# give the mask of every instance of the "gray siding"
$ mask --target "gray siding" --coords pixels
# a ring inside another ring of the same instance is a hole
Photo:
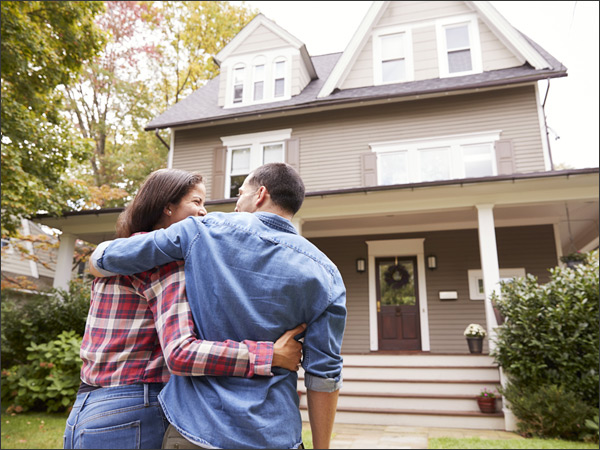
[[[374,29],[397,25],[411,25],[414,65],[414,80],[420,80],[439,78],[439,67],[436,36],[436,30],[433,20],[447,17],[474,13],[462,2],[438,2],[424,1],[422,2],[391,2],[380,21],[373,27]],[[481,46],[483,70],[487,71],[519,66],[524,62],[517,59],[480,19],[478,22]],[[341,84],[342,89],[370,86],[374,84],[373,73],[373,40],[371,36],[362,49]]]
[[[368,277],[366,273],[358,274],[355,270],[355,260],[360,257],[367,258],[366,240],[425,238],[425,254],[436,254],[438,261],[438,269],[426,273],[431,353],[469,353],[463,333],[468,323],[478,323],[486,327],[484,302],[480,300],[470,300],[467,270],[481,268],[480,261],[477,229],[437,232],[377,235],[311,239],[340,269],[347,291],[348,318],[342,351],[346,353],[369,353]],[[540,284],[549,281],[548,269],[556,265],[556,258],[552,226],[540,226],[497,228],[496,233],[500,268],[513,268],[524,267],[526,272],[538,277]],[[438,293],[442,290],[458,291],[458,301],[440,301]],[[488,350],[486,338],[484,351]]]
[[[175,133],[175,149],[173,163],[174,168],[198,171],[207,177],[208,197],[213,198],[211,190],[212,150],[222,144],[218,137],[286,128],[292,128],[292,137],[300,139],[300,171],[308,191],[346,188],[361,186],[361,154],[370,151],[369,144],[399,140],[421,138],[430,138],[457,134],[501,130],[501,139],[511,140],[513,144],[516,173],[545,171],[543,152],[534,87],[527,86],[488,92],[374,106],[277,119],[266,122],[247,122],[234,125],[214,127],[209,130],[201,129],[180,130]]]

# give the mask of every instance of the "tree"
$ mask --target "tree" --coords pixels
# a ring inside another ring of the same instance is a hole
[[[3,236],[15,235],[22,218],[30,218],[39,211],[61,214],[68,206],[70,200],[85,194],[81,185],[67,178],[72,163],[83,160],[89,152],[89,144],[77,136],[61,116],[61,96],[57,88],[68,83],[72,74],[78,72],[86,60],[97,52],[102,42],[102,34],[93,23],[94,17],[103,10],[103,4],[98,2],[64,1],[60,2],[4,1],[1,8],[1,32],[0,51],[2,58],[2,101],[1,124],[2,162],[1,172],[2,180],[1,222]]]

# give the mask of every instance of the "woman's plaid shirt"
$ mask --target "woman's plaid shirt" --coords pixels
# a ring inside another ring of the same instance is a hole
[[[82,381],[93,386],[109,387],[136,383],[167,382],[171,371],[175,375],[206,375],[251,377],[255,375],[271,376],[271,366],[273,354],[273,342],[240,341],[217,342],[198,340],[194,331],[194,324],[186,297],[183,262],[175,262],[135,275],[95,279],[92,286],[91,303],[80,353],[83,363],[81,374]]]

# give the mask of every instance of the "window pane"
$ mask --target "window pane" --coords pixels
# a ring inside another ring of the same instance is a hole
[[[445,148],[439,148],[437,149],[433,149],[419,150],[419,154],[421,177],[421,181],[432,181],[450,179],[450,166],[449,149]]]
[[[238,103],[242,102],[243,96],[243,85],[237,85],[235,86],[234,87],[234,103]]]
[[[264,65],[258,65],[254,67],[254,80],[256,81],[260,81],[264,80]]]
[[[263,99],[264,91],[264,81],[254,82],[254,100],[261,100]]]
[[[386,61],[382,63],[382,83],[400,81],[405,79],[405,60],[394,60],[392,61]]]
[[[234,176],[230,177],[230,198],[236,197],[239,193],[239,189],[242,185],[244,181],[247,176],[247,174],[242,175]]]
[[[408,183],[407,156],[407,152],[380,152],[377,156],[379,162],[378,167],[380,173],[379,177],[381,185],[399,184]]]
[[[455,27],[450,27],[446,28],[446,34],[447,50],[470,48],[468,25],[462,25]]]
[[[235,174],[239,174],[241,172],[246,173],[246,174],[250,172],[250,148],[244,148],[240,149],[236,149],[232,151],[231,168],[231,173]]]
[[[491,176],[493,175],[492,152],[491,144],[486,144],[484,145],[472,145],[463,147],[463,159],[465,171],[465,177],[478,177]]]
[[[455,73],[460,72],[471,71],[472,69],[471,57],[470,50],[465,50],[461,51],[452,52],[448,53],[448,65],[449,73]]]
[[[285,76],[285,61],[280,61],[275,63],[275,78],[284,78]]]
[[[275,162],[284,162],[283,157],[283,144],[273,144],[271,145],[265,145],[263,148],[263,164]]]
[[[275,81],[275,85],[274,96],[276,97],[280,97],[284,95],[285,80],[283,79],[276,79]]]
[[[382,54],[382,61],[403,58],[404,56],[404,41],[403,43],[404,35],[402,34],[394,34],[381,37]]]
[[[243,68],[238,68],[234,70],[234,84],[238,84],[243,83],[244,79],[244,68],[242,67]]]

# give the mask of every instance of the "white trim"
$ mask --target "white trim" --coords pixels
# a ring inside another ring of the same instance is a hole
[[[545,170],[548,171],[552,170],[551,165],[550,150],[548,142],[547,131],[545,125],[546,124],[545,117],[545,113],[541,101],[539,93],[539,83],[535,83],[535,92],[540,133],[541,141],[543,152],[545,166]],[[547,87],[549,90],[550,84],[549,86],[550,81],[547,79]]]
[[[275,130],[271,131],[236,135],[226,136],[220,137],[224,147],[247,145],[253,142],[269,142],[290,139],[292,130],[293,129],[289,128],[287,129]]]
[[[424,238],[417,239],[401,239],[370,241],[366,241],[368,248],[368,261],[369,321],[370,351],[378,351],[378,338],[376,284],[375,261],[375,257],[400,256],[417,256],[418,286],[419,297],[421,340],[421,351],[430,351],[429,326],[428,315],[427,292],[425,270],[424,245]]]
[[[592,239],[589,243],[583,246],[580,250],[582,252],[588,252],[598,248],[599,244],[599,237],[595,237],[597,238]]]
[[[537,50],[524,38],[522,34],[518,31],[487,1],[468,1],[467,4],[473,9],[479,13],[479,17],[504,44],[519,58],[528,62],[537,70],[551,68],[551,66]]]
[[[414,81],[414,61],[412,35],[412,28],[405,26],[395,26],[378,29],[373,32],[373,38],[372,42],[373,48],[373,75],[374,85],[392,84],[404,82]],[[404,79],[386,82],[382,81],[382,51],[381,38],[386,35],[391,35],[394,34],[403,34],[404,52],[403,58],[405,65],[405,75]]]
[[[555,245],[556,252],[557,258],[557,265],[563,267],[564,267],[565,264],[560,259],[563,255],[562,247],[562,243],[560,227],[558,223],[553,223],[553,229]]]
[[[483,72],[482,61],[482,56],[478,23],[476,14],[470,14],[466,15],[454,16],[436,20],[436,35],[438,59],[438,64],[440,73],[440,77],[449,77],[460,76],[479,73]],[[472,68],[468,71],[449,73],[447,54],[448,55],[445,29],[449,26],[467,24],[469,36],[469,46]]]
[[[319,92],[316,98],[323,98],[329,96],[341,81],[343,77],[355,61],[358,56],[360,50],[368,40],[371,28],[378,19],[389,3],[389,1],[374,1],[365,15],[363,20],[338,61],[334,67],[330,75]]]
[[[32,277],[38,279],[39,277],[39,273],[37,263],[32,259],[28,261]],[[25,237],[31,234],[29,223],[29,221],[25,219],[22,219],[21,222]],[[33,244],[29,241],[25,241],[25,246],[29,253],[33,257],[35,254]]]
[[[485,300],[485,292],[479,292],[479,280],[483,280],[483,274],[481,269],[472,269],[467,271],[468,275],[468,279],[470,300]],[[507,279],[526,276],[525,268],[507,268],[503,269],[499,269],[500,281]]]

